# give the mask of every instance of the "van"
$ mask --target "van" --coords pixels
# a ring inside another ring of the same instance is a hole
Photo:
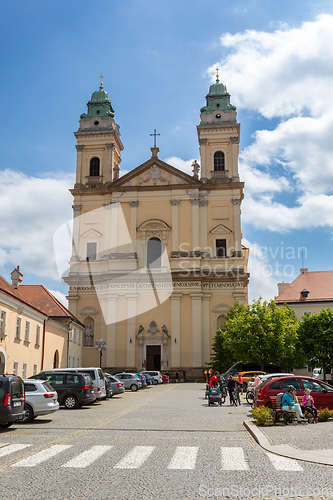
[[[25,397],[23,381],[19,376],[13,375],[0,375],[0,428],[6,428],[11,427],[12,423],[22,418],[25,411],[24,404],[25,406]]]
[[[106,399],[106,394],[105,381],[103,372],[101,368],[91,367],[80,367],[76,368],[61,368],[53,369],[53,371],[59,371],[74,372],[85,373],[89,374],[93,382],[93,389],[95,393],[97,401],[98,400]],[[52,371],[51,369],[47,371]]]

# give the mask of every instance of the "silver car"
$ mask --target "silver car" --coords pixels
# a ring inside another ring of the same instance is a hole
[[[136,391],[143,386],[142,385],[140,378],[136,374],[132,373],[118,373],[115,375],[122,383],[123,381],[125,389],[129,389],[134,392],[135,391]]]
[[[107,373],[104,373],[104,377],[110,380],[112,387],[112,391],[113,393],[111,397],[114,395],[119,394],[121,394],[125,392],[124,383],[118,378]]]
[[[45,415],[56,412],[59,408],[58,396],[56,391],[52,388],[50,384],[44,380],[35,380],[30,379],[22,381],[24,382],[25,397],[26,399],[25,408],[25,413],[21,422],[28,422],[37,417],[38,416]]]

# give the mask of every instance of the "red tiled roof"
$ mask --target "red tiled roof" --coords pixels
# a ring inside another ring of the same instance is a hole
[[[21,294],[28,300],[50,317],[65,317],[72,318],[76,319],[74,315],[62,304],[42,285],[20,285],[19,289]]]
[[[291,302],[298,302],[302,303],[307,302],[312,302],[333,301],[333,271],[318,271],[314,272],[305,272],[300,274],[279,296],[275,297],[275,301],[278,303]],[[300,293],[306,289],[309,293],[307,297],[303,298]]]
[[[1,291],[9,295],[23,303],[44,314],[45,314],[41,309],[37,307],[38,306],[31,301],[30,301],[28,297],[26,297],[18,291],[18,289],[13,288],[1,275],[0,278],[0,291]],[[21,291],[21,286],[20,289]]]

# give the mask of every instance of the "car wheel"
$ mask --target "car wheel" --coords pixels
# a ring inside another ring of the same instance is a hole
[[[0,428],[7,428],[11,426],[13,422],[1,422],[0,424]]]
[[[73,409],[77,408],[78,404],[76,397],[72,395],[69,395],[65,397],[64,401],[64,405],[66,409]]]
[[[130,387],[130,390],[134,392],[136,392],[138,390],[138,386],[136,384],[132,384]]]
[[[33,411],[31,406],[27,404],[25,410],[25,411],[23,415],[23,419],[22,417],[21,422],[26,423],[30,421],[34,418]]]
[[[158,385],[158,382],[155,378],[154,381],[154,385]]]

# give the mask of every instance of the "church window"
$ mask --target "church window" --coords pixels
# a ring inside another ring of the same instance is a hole
[[[91,261],[95,261],[96,260],[97,248],[97,243],[87,243],[87,260]]]
[[[225,169],[225,156],[223,152],[221,151],[217,151],[214,155],[214,171],[224,171]]]
[[[226,239],[217,239],[216,242],[216,257],[226,257]]]
[[[96,157],[95,157],[91,159],[90,164],[90,177],[96,177],[100,176],[100,159]]]
[[[148,241],[147,254],[147,267],[150,268],[160,268],[161,266],[161,259],[162,249],[161,240],[157,238],[152,238]]]

